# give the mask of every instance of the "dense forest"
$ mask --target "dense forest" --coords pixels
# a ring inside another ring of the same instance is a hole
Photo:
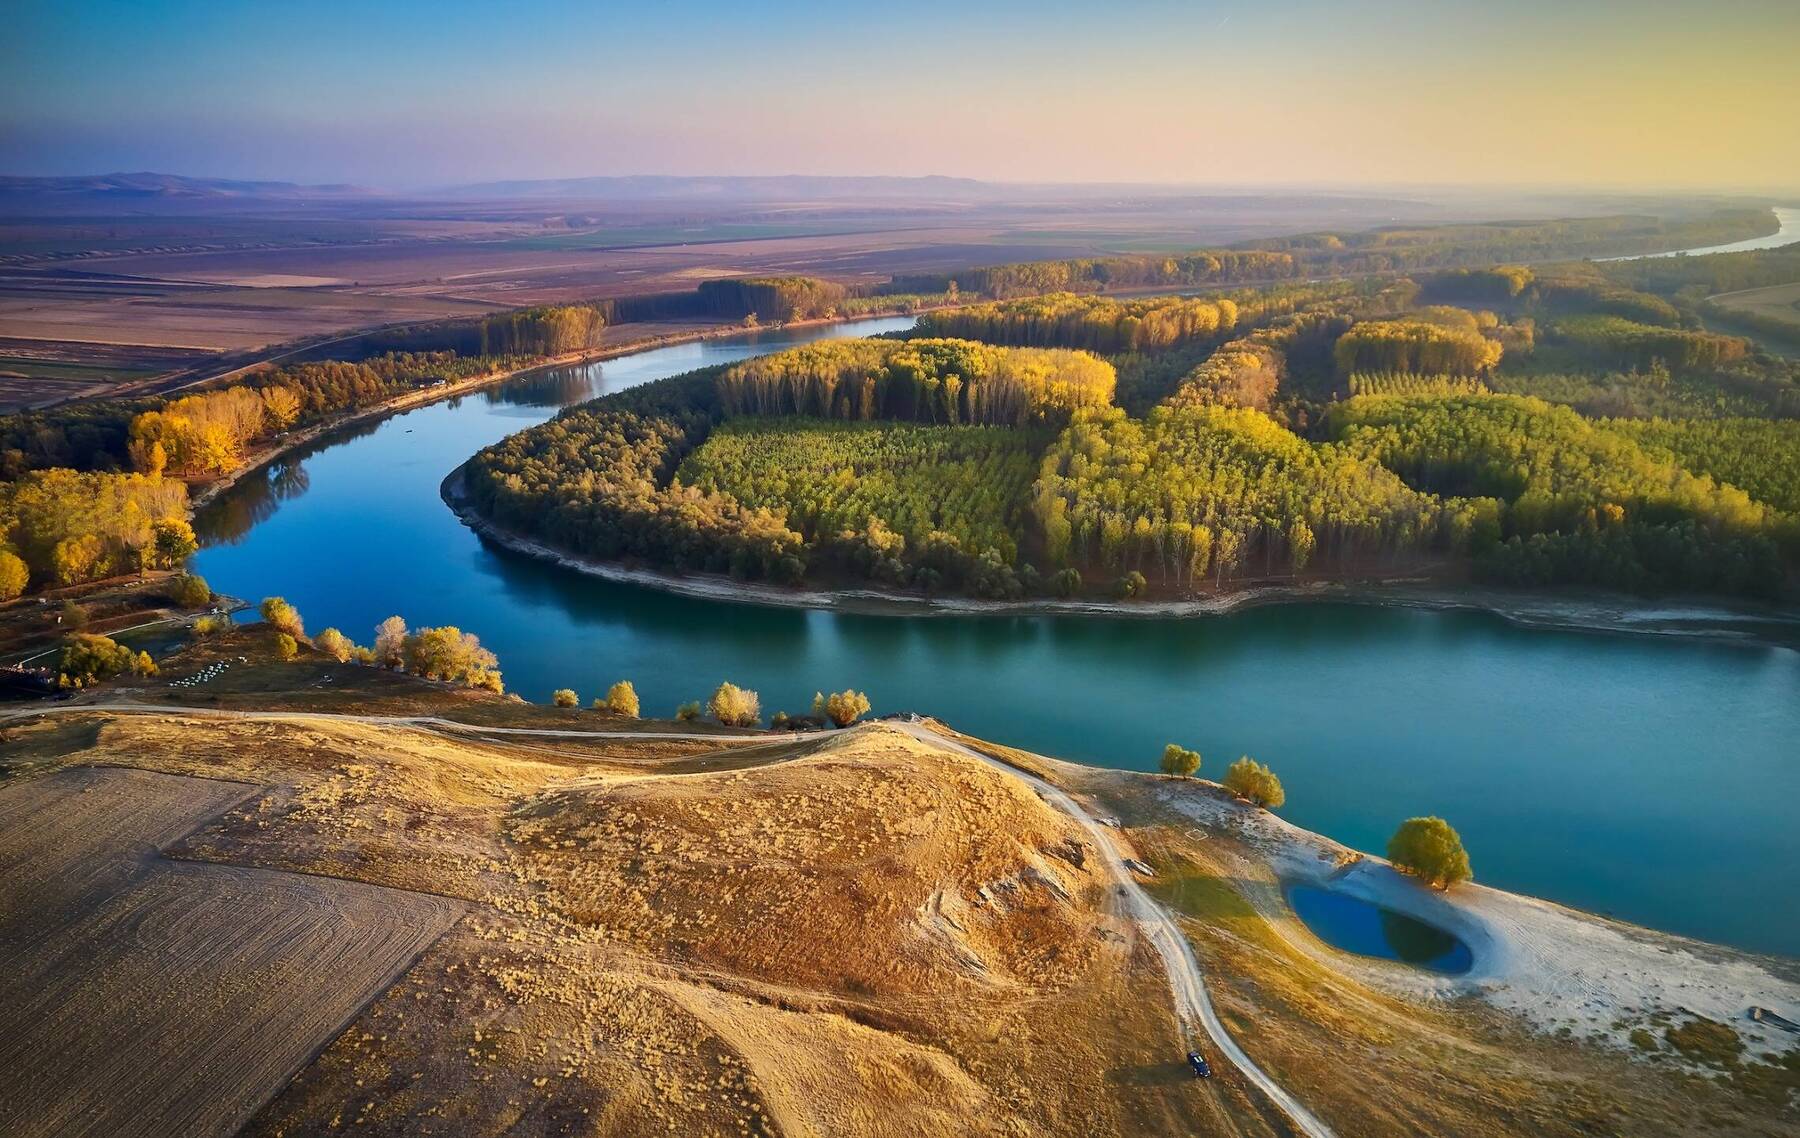
[[[1461,247],[1405,232],[1353,243],[1307,238],[1270,250],[1302,261],[1376,248],[1450,266],[1423,273],[1147,298],[1095,296],[1098,284],[1239,272],[1271,261],[1061,262],[958,278],[964,287],[1004,297],[929,315],[908,338],[818,344],[599,401],[544,437],[511,439],[470,464],[471,495],[498,520],[584,552],[782,580],[848,580],[999,598],[1103,589],[1120,596],[1224,586],[1232,582],[1397,572],[1464,572],[1493,582],[1775,596],[1787,588],[1800,544],[1795,511],[1800,442],[1775,416],[1798,413],[1795,364],[1708,329],[1687,288],[1700,273],[1615,269],[1613,264],[1463,265]],[[1603,244],[1667,233],[1632,222],[1475,228],[1491,246],[1532,251],[1577,238]],[[1008,358],[1040,368],[1032,396],[995,402],[984,393]],[[636,500],[599,536],[581,519],[614,506],[624,487]],[[597,457],[582,449],[622,432],[645,449]],[[1737,266],[1734,279],[1761,279],[1758,268]]]
[[[903,341],[875,339],[825,341],[746,361],[724,372],[718,382],[719,402],[728,415],[798,415],[851,420],[899,419],[930,423],[1019,426],[1064,417],[1079,407],[1105,405],[1111,401],[1116,380],[1114,367],[1088,353],[1061,349],[1004,348],[963,340],[926,338]]]
[[[985,566],[1003,596],[1011,569],[1018,564],[1021,515],[1047,435],[1008,428],[741,418],[724,424],[677,469],[676,481],[707,494],[730,494],[747,507],[778,512],[804,538],[808,563],[897,587],[915,583],[929,589]]]

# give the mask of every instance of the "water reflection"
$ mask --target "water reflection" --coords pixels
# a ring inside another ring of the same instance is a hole
[[[562,408],[594,397],[598,387],[598,369],[590,365],[551,368],[526,374],[482,391],[480,396],[489,406],[508,406]]]

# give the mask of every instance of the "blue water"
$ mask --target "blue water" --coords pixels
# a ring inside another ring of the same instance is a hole
[[[1289,903],[1299,918],[1322,940],[1344,951],[1398,961],[1444,973],[1459,974],[1469,970],[1473,957],[1467,945],[1455,936],[1410,917],[1346,895],[1311,886],[1295,885],[1286,890]]]
[[[672,347],[597,365],[551,371],[364,427],[242,483],[197,520],[207,544],[196,565],[217,589],[250,599],[284,593],[315,630],[334,624],[366,643],[378,621],[397,612],[415,624],[457,623],[498,651],[509,687],[540,702],[565,685],[589,699],[619,677],[634,680],[648,714],[666,714],[727,678],[761,691],[765,711],[804,709],[814,691],[855,685],[868,691],[877,711],[925,710],[974,733],[1070,759],[1148,770],[1171,739],[1199,748],[1214,778],[1241,753],[1269,762],[1286,783],[1289,819],[1364,850],[1380,851],[1401,819],[1439,813],[1461,830],[1480,880],[1661,928],[1754,949],[1800,955],[1795,865],[1800,865],[1800,654],[1790,650],[1521,629],[1486,615],[1325,604],[1255,609],[1231,616],[1182,620],[844,615],[707,602],[594,580],[488,547],[457,521],[437,496],[441,478],[481,447],[550,416],[562,403],[822,335],[817,331]],[[905,326],[899,319],[858,325],[866,333]]]

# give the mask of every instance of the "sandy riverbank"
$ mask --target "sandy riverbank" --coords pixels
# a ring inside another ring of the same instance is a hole
[[[1456,589],[1415,578],[1257,586],[1191,599],[1122,602],[1096,599],[996,601],[957,597],[935,597],[870,589],[822,590],[746,582],[715,574],[676,574],[578,556],[499,526],[478,514],[463,490],[464,467],[457,467],[441,484],[441,497],[463,523],[496,546],[602,580],[645,587],[702,600],[877,615],[1039,615],[1174,619],[1226,615],[1261,605],[1326,602],[1487,612],[1524,627],[1630,634],[1658,634],[1742,643],[1800,647],[1800,613],[1767,608],[1729,606],[1709,599],[1652,602],[1624,595],[1552,596],[1472,586]]]
[[[1411,917],[1458,936],[1470,949],[1474,963],[1468,972],[1450,976],[1328,948],[1300,923],[1277,890],[1245,891],[1245,896],[1292,946],[1332,967],[1353,972],[1368,983],[1414,997],[1432,999],[1474,997],[1523,1019],[1539,1032],[1560,1033],[1622,1049],[1632,1048],[1631,1031],[1642,1028],[1660,1036],[1658,1024],[1697,1016],[1731,1025],[1755,1055],[1792,1048],[1795,1037],[1776,1025],[1750,1019],[1751,1007],[1768,1008],[1791,1020],[1800,1017],[1800,961],[1749,954],[1608,919],[1546,901],[1472,883],[1440,893],[1396,872],[1385,860],[1363,854],[1229,797],[1206,783],[1165,783],[1155,792],[1162,803],[1214,833],[1224,832],[1266,864],[1282,885],[1305,884],[1338,892]]]

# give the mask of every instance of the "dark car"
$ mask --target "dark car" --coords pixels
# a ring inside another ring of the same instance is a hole
[[[1187,1055],[1187,1062],[1197,1078],[1210,1078],[1212,1073],[1210,1066],[1206,1059],[1197,1051],[1189,1051]]]

